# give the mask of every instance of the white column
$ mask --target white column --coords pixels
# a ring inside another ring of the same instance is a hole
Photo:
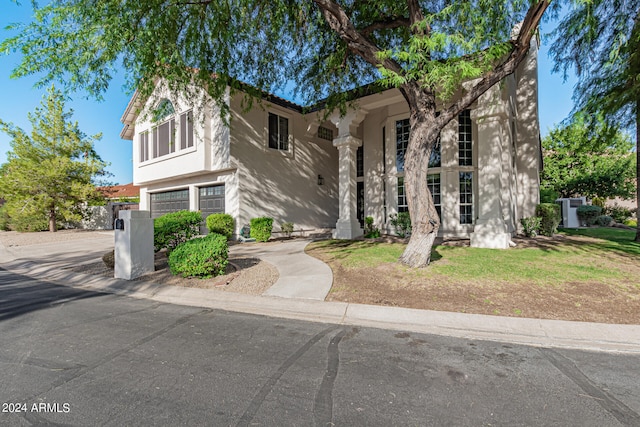
[[[495,86],[479,100],[479,108],[472,111],[472,117],[477,125],[477,172],[477,196],[475,200],[478,207],[478,218],[470,237],[472,247],[503,249],[509,248],[511,237],[503,216],[502,201],[502,181],[503,167],[502,163],[503,141],[503,131],[507,118],[505,103],[501,98],[499,88]]]
[[[138,210],[119,211],[120,220],[123,227],[114,230],[115,250],[115,254],[114,277],[128,280],[132,280],[147,273],[154,271],[153,223],[153,221],[150,216],[150,211]]]
[[[357,219],[356,192],[356,151],[358,147],[362,145],[362,141],[355,137],[348,135],[334,139],[333,144],[339,151],[339,218],[337,222],[333,237],[337,239],[352,239],[363,234],[363,232]]]

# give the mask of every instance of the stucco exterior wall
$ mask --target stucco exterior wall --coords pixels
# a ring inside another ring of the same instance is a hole
[[[241,99],[239,95],[231,100],[232,117],[230,131],[230,149],[231,163],[238,175],[239,224],[248,224],[252,217],[267,216],[274,218],[274,231],[278,231],[282,222],[294,222],[295,229],[334,228],[338,215],[338,192],[337,151],[330,141],[322,140],[314,134],[308,136],[307,131],[309,123],[314,117],[307,118],[296,112],[280,106],[266,103],[261,106],[256,106],[247,112],[243,112],[240,103]],[[269,111],[289,119],[289,149],[285,151],[268,148],[268,115]],[[325,184],[318,186],[318,175],[322,175]]]

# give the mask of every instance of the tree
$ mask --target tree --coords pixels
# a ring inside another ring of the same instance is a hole
[[[52,86],[35,112],[28,115],[32,128],[31,135],[10,123],[0,120],[0,128],[13,139],[10,143],[11,151],[7,153],[7,161],[0,169],[0,196],[6,200],[5,208],[14,227],[22,231],[40,231],[48,227],[49,231],[55,232],[59,221],[72,221],[82,219],[82,203],[100,198],[92,181],[96,177],[105,174],[104,169],[106,165],[94,151],[93,143],[101,138],[101,134],[88,137],[80,131],[77,122],[73,123],[69,121],[73,111],[64,112],[64,95]]]
[[[557,63],[556,68],[565,72],[572,67],[580,78],[573,96],[576,101],[576,110],[581,110],[594,117],[601,115],[611,123],[635,129],[636,143],[636,199],[640,208],[640,77],[640,0],[581,0],[572,8],[559,25],[551,51]],[[640,242],[640,222],[634,240]]]
[[[631,151],[633,144],[628,135],[616,129],[611,129],[602,121],[596,123],[594,128],[589,128],[583,115],[578,115],[568,124],[555,127],[542,141],[544,168],[541,175],[541,189],[558,192],[561,197],[585,196],[591,198],[599,197],[604,198],[633,198],[635,191],[635,156]]]
[[[75,0],[55,0],[35,13],[35,21],[23,27],[18,35],[3,42],[0,51],[20,50],[25,58],[14,74],[18,76],[45,71],[44,81],[66,79],[70,88],[83,88],[98,94],[105,88],[120,58],[129,73],[130,80],[144,96],[151,94],[156,79],[163,79],[172,90],[194,95],[193,86],[204,88],[225,113],[227,88],[247,90],[253,96],[282,89],[291,79],[299,84],[297,94],[308,100],[324,98],[326,109],[339,108],[344,113],[350,96],[365,84],[379,83],[379,87],[398,87],[410,107],[410,134],[405,159],[405,185],[409,210],[413,221],[412,236],[400,261],[414,267],[427,265],[440,222],[425,180],[430,153],[442,128],[485,92],[514,71],[529,51],[530,42],[550,0],[478,0],[447,2],[420,0],[337,1],[331,0],[236,0],[218,1],[202,0],[152,3],[128,0],[106,0],[98,3]],[[440,114],[436,115],[436,98],[447,101]],[[519,29],[512,37],[512,29],[519,23]],[[454,92],[462,95],[453,100]]]

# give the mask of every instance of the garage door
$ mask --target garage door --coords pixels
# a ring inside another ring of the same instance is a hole
[[[178,190],[151,194],[151,214],[152,218],[156,218],[167,213],[183,210],[189,210],[189,195],[188,190]]]
[[[218,186],[201,187],[199,190],[199,209],[201,212],[204,220],[201,229],[201,234],[207,234],[208,231],[206,227],[206,217],[211,214],[216,213],[225,213],[225,185],[216,185]]]

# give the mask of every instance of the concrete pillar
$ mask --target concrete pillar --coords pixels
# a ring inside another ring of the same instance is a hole
[[[480,98],[478,104],[483,107],[472,111],[472,117],[477,125],[477,178],[477,196],[475,200],[478,207],[478,217],[470,238],[472,247],[507,249],[511,240],[511,234],[508,229],[503,216],[502,201],[502,182],[503,166],[502,162],[504,131],[508,118],[505,108],[505,102],[501,99],[499,87],[496,85]]]
[[[362,145],[362,140],[349,135],[334,139],[333,144],[339,151],[339,218],[337,222],[333,237],[337,239],[351,239],[364,234],[357,219],[356,194],[356,148]]]
[[[114,277],[131,280],[150,272],[154,271],[153,221],[150,215],[150,211],[133,210],[119,211],[119,216],[122,223],[123,229],[115,228],[115,256]]]

